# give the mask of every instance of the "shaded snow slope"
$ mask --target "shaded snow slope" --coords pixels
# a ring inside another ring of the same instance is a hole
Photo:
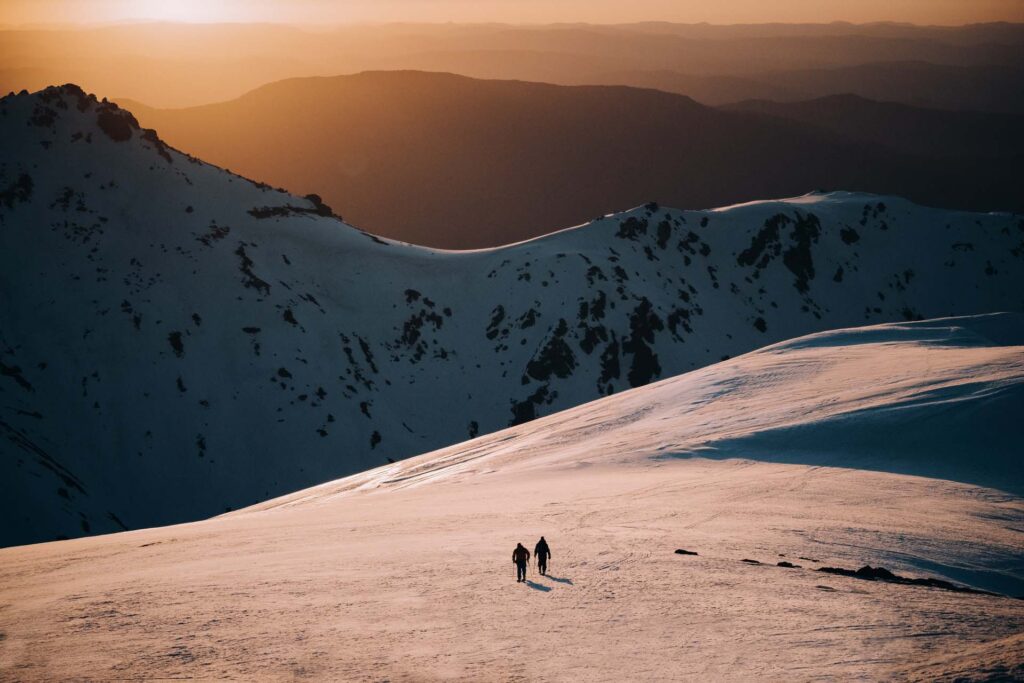
[[[233,514],[286,507],[322,504],[339,496],[400,489],[449,480],[474,484],[479,475],[508,476],[521,471],[536,479],[555,471],[694,457],[747,460],[897,473],[965,483],[989,489],[996,499],[1018,501],[1024,494],[1024,314],[994,314],[829,331],[781,343],[740,357],[455,446],[282,497]],[[1024,597],[1024,534],[1005,517],[1022,546],[982,558],[944,558],[915,558],[911,548],[889,550],[883,557],[886,564],[896,561],[1011,595]]]
[[[221,678],[243,680],[461,680],[644,681],[713,680],[1011,680],[1024,672],[1024,602],[1018,599],[864,580],[815,571],[821,567],[882,566],[909,577],[935,577],[1011,595],[1024,594],[1024,483],[1019,462],[1022,426],[1002,419],[1007,403],[1020,410],[1024,382],[1024,316],[1003,314],[841,330],[797,339],[474,440],[203,522],[0,550],[0,678],[29,681],[75,678]],[[868,443],[846,440],[843,422],[871,428],[872,414],[910,410],[931,424],[914,442]],[[516,584],[510,554],[517,541],[532,546],[543,533],[553,552],[548,578],[530,568],[527,584]],[[772,448],[767,463],[745,457],[761,434],[806,428],[798,452]],[[958,457],[943,449],[964,430],[974,432]]]
[[[885,471],[960,481],[1024,497],[1024,425],[1019,418],[1024,402],[1024,314],[1006,313],[878,325],[818,333],[773,345],[739,357],[454,446],[292,494],[232,514],[318,502],[346,492],[388,490],[448,479],[469,479],[483,472],[534,471],[685,457],[736,458]]]
[[[516,424],[793,337],[824,329],[913,318],[1024,309],[1024,220],[1014,215],[961,213],[922,208],[897,198],[841,193],[753,203],[715,211],[683,211],[648,205],[526,243],[457,254],[381,240],[342,223],[323,204],[259,185],[171,150],[124,111],[66,86],[0,100],[0,408],[0,474],[9,485],[0,508],[0,544],[14,544],[201,518]]]

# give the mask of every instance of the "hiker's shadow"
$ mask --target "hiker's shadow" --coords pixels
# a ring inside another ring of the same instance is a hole
[[[548,592],[552,590],[552,588],[535,582],[531,580],[526,580],[527,586],[535,590],[543,592]]]
[[[561,578],[557,577],[547,574],[545,578],[558,583],[569,585],[574,585],[572,580],[568,578]]]

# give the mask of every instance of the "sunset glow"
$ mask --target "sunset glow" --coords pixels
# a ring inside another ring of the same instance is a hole
[[[629,4],[607,0],[555,0],[547,3],[539,0],[297,0],[227,0],[215,3],[190,0],[163,2],[156,0],[9,0],[0,6],[0,22],[7,25],[146,21],[221,22],[274,22],[312,24],[359,22],[580,22],[610,23],[654,20],[684,22],[737,23],[780,22],[886,21],[949,24],[998,21],[1021,21],[1024,17],[1024,4],[1016,0],[911,0],[895,3],[882,0],[859,0],[851,3],[828,0],[783,0],[767,3],[756,0],[729,0],[714,3],[701,0],[638,0]]]
[[[1024,0],[0,0],[0,482],[0,681],[130,680],[575,682],[1024,680],[1024,192]]]

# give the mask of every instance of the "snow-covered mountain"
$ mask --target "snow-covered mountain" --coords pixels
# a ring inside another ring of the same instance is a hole
[[[1024,313],[1000,313],[831,330],[777,343],[727,361],[569,409],[530,423],[261,503],[231,515],[319,503],[359,492],[381,493],[440,482],[470,481],[485,471],[511,477],[520,472],[548,472],[588,465],[628,466],[682,458],[737,459],[882,471],[967,483],[1024,497],[1024,426],[1018,413],[1024,404]],[[1023,575],[1010,592],[1024,594]]]
[[[203,522],[0,550],[0,658],[17,680],[196,678],[243,680],[509,680],[603,681],[756,680],[1019,680],[1024,673],[1024,594],[1024,481],[1020,445],[1024,439],[1024,314],[1003,314],[864,327],[807,336],[430,453]],[[548,577],[529,569],[527,584],[516,584],[510,556],[517,541],[532,545],[544,534],[553,554]],[[869,564],[928,586],[841,575]],[[997,594],[957,591],[958,585]]]
[[[923,208],[896,198],[834,192],[698,212],[647,205],[529,242],[475,252],[444,252],[383,240],[345,224],[315,198],[298,198],[193,159],[164,145],[154,132],[140,129],[131,114],[68,85],[0,100],[0,431],[0,472],[8,485],[0,511],[0,543],[12,544],[196,519],[476,436],[810,332],[859,324],[1024,308],[1024,219],[1013,215],[960,213]]]

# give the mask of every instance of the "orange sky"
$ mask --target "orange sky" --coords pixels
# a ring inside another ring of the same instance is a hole
[[[263,21],[304,23],[372,22],[385,21],[455,21],[550,22],[573,21],[602,23],[653,20],[723,23],[869,21],[900,21],[929,24],[954,24],[989,21],[1024,21],[1024,0],[511,0],[0,0],[0,24],[25,24],[76,22],[114,22],[135,20],[205,21]]]

